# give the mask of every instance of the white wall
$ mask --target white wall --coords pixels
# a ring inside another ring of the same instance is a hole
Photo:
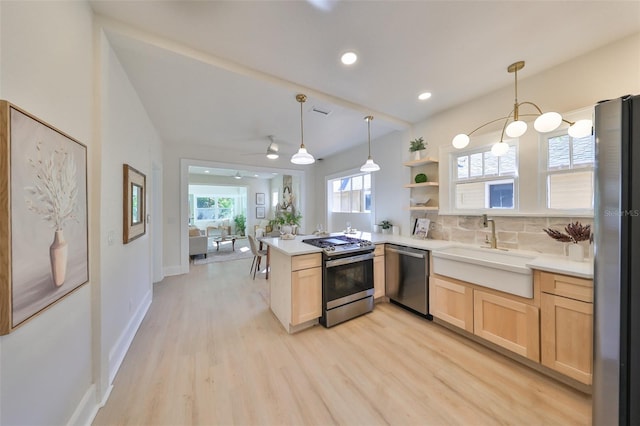
[[[396,132],[384,138],[372,140],[372,156],[381,167],[380,171],[374,173],[374,197],[376,222],[385,219],[401,224],[401,234],[410,235],[411,214],[402,208],[409,205],[410,191],[402,186],[410,181],[410,169],[401,165],[409,159],[409,140],[422,135],[428,144],[428,155],[438,157],[440,149],[449,150],[451,140],[457,133],[466,132],[487,121],[507,114],[513,103],[513,80],[507,72],[505,63],[505,87],[469,102],[462,106],[445,111],[416,124],[405,132]],[[528,76],[526,67],[519,74],[519,101],[528,100],[536,103],[544,110],[553,110],[564,113],[581,111],[576,117],[600,100],[615,98],[624,94],[640,94],[640,33],[568,61],[540,74]],[[317,201],[319,210],[326,215],[326,192],[324,188],[327,176],[360,166],[366,158],[366,145],[363,144],[348,151],[326,158],[316,170],[315,192],[323,197]],[[523,172],[519,182],[528,191],[537,191],[538,138],[535,131],[531,130],[521,139],[521,165]],[[489,126],[473,136],[471,146],[492,143],[501,128],[501,123],[497,123],[495,128]],[[439,181],[444,183],[448,178],[447,169],[441,163]],[[530,199],[524,209],[530,212],[536,211]],[[446,203],[449,197],[443,197],[443,185],[440,189],[440,201]]]
[[[101,109],[101,163],[100,254],[101,263],[100,298],[102,318],[100,331],[101,345],[108,382],[111,383],[142,319],[151,302],[152,294],[152,227],[147,224],[146,235],[123,245],[123,221],[122,214],[123,192],[123,164],[128,164],[146,176],[146,201],[148,209],[153,205],[154,183],[152,179],[152,164],[162,164],[162,144],[137,95],[107,39],[101,34]]]
[[[380,167],[380,171],[372,173],[373,199],[372,209],[374,213],[372,220],[374,224],[379,223],[383,220],[388,220],[395,225],[399,225],[402,234],[409,229],[409,216],[405,208],[408,204],[408,190],[402,187],[409,180],[409,169],[402,166],[403,161],[408,161],[409,130],[402,132],[394,132],[386,136],[371,141],[371,151],[373,159]],[[326,186],[327,178],[354,169],[358,170],[366,160],[368,155],[368,145],[363,144],[336,155],[327,158],[317,167],[314,191],[318,198],[317,202],[318,210],[322,216],[317,218],[319,223],[328,223],[328,209],[326,199]],[[348,217],[353,227],[365,228],[360,221],[352,216],[337,215],[333,221],[331,232],[335,232],[343,230]]]
[[[92,68],[92,15],[88,4],[81,2],[0,2],[0,97],[21,107],[87,145],[90,170],[93,149],[92,130],[93,87]],[[0,337],[0,424],[7,425],[65,424],[70,421],[86,423],[92,415],[87,410],[96,407],[92,374],[91,288],[96,277],[91,269],[90,282],[10,334]],[[91,215],[96,195],[89,188],[90,217],[89,221],[90,233],[95,231]],[[91,188],[92,178],[89,171],[89,184]]]

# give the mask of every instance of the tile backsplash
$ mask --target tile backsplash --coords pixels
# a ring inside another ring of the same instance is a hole
[[[544,217],[494,217],[498,248],[529,250],[547,254],[565,255],[567,243],[557,241],[548,236],[542,229],[546,228],[555,229],[564,232],[564,228],[568,223],[577,221],[584,225],[590,225],[593,232],[593,218]],[[483,228],[481,216],[452,216],[426,215],[431,221],[430,231],[428,237],[434,239],[482,245],[486,244],[486,238],[490,237],[491,227]],[[582,242],[586,256],[592,257],[592,248],[588,242]]]

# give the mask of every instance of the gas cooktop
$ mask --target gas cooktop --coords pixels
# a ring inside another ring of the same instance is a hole
[[[337,236],[332,236],[320,238],[315,238],[302,240],[303,242],[322,249],[327,254],[332,254],[366,252],[371,251],[375,248],[371,241],[350,237],[343,235],[335,235]]]

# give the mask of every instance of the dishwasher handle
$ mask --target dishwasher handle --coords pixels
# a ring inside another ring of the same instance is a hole
[[[388,247],[386,247],[385,250],[390,252],[408,256],[416,258],[422,259],[426,258],[426,253],[418,253],[400,250],[394,248]]]

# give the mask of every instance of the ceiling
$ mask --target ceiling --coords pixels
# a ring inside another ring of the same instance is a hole
[[[526,68],[518,74],[521,80],[611,42],[640,31],[640,1],[322,1],[130,1],[114,1],[89,1],[93,9],[103,20],[107,36],[164,143],[214,146],[236,163],[267,164],[264,155],[269,144],[268,135],[274,135],[283,154],[277,162],[288,168],[288,159],[300,143],[300,105],[294,98],[298,92],[309,96],[304,106],[304,141],[307,148],[318,159],[367,142],[366,114],[375,116],[370,128],[373,139],[428,119],[432,115],[514,83],[505,67],[518,60],[526,60]],[[340,55],[348,49],[357,52],[360,60],[350,68],[340,63]],[[416,96],[425,90],[434,93],[430,100],[419,101]],[[313,108],[331,112],[327,115],[313,112]]]

